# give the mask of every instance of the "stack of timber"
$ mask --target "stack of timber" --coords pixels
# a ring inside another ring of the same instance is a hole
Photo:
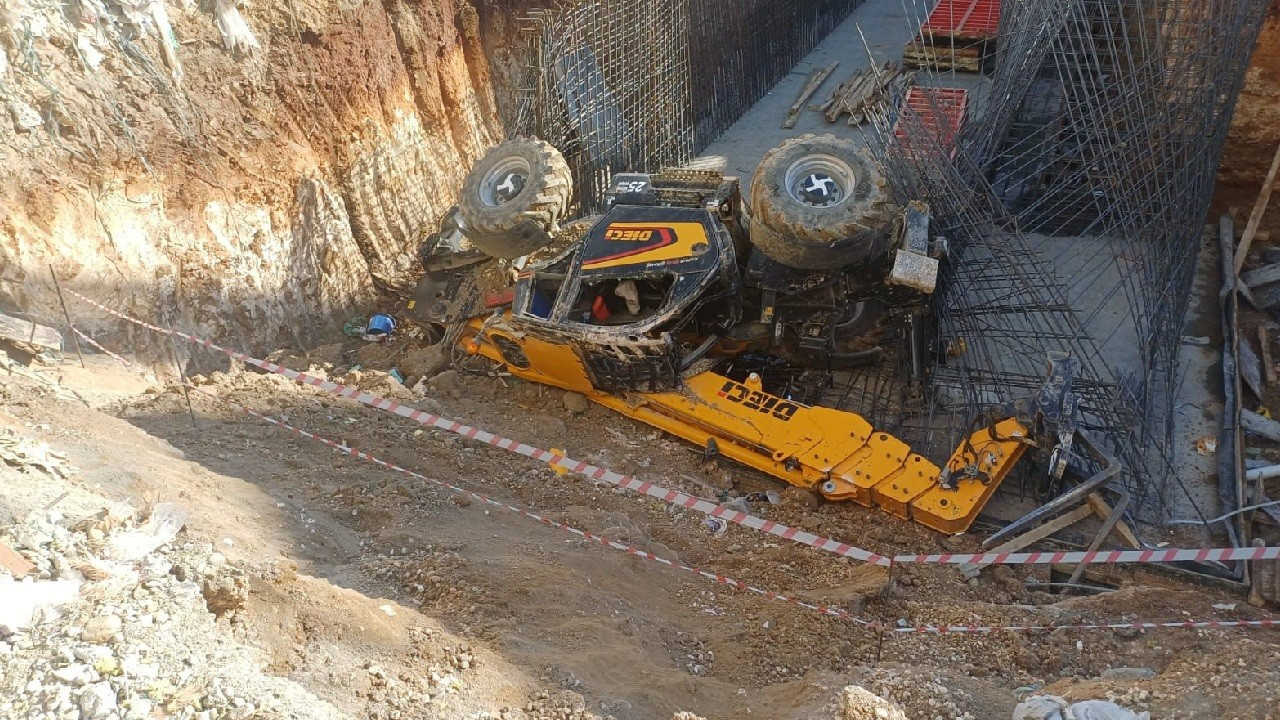
[[[871,110],[893,96],[898,89],[910,84],[914,74],[903,75],[901,64],[887,61],[881,68],[872,67],[856,72],[833,91],[826,101],[810,108],[824,113],[827,122],[834,123],[847,113],[849,117],[848,124],[856,126],[866,122]]]
[[[998,30],[1001,0],[940,0],[915,38],[904,47],[904,60],[909,67],[936,70],[955,70],[979,72],[984,59],[993,48]]]

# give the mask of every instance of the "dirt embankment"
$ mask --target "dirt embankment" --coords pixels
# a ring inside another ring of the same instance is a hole
[[[0,9],[0,168],[0,309],[25,311],[49,322],[57,313],[48,267],[51,262],[64,282],[145,317],[199,330],[254,348],[260,339],[305,341],[330,332],[382,285],[406,284],[417,243],[449,205],[465,168],[501,134],[500,104],[516,73],[514,3],[449,0],[358,2],[311,0],[253,4],[241,11],[251,40],[222,31],[235,24],[195,3],[142,2],[142,11],[122,10],[134,3],[15,1]],[[83,324],[111,328],[113,322],[79,313]]]
[[[1280,2],[1273,2],[1253,55],[1237,105],[1223,154],[1218,178],[1217,203],[1224,209],[1229,205],[1240,205],[1248,211],[1266,174],[1275,149],[1280,140]]]

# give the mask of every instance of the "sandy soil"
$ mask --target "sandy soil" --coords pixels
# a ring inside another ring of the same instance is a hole
[[[366,663],[412,678],[464,645],[475,664],[460,672],[459,708],[540,718],[544,712],[651,719],[686,709],[708,718],[748,717],[827,718],[840,687],[858,681],[900,703],[913,718],[953,705],[946,717],[1008,718],[1018,688],[1042,684],[1076,699],[1111,695],[1156,717],[1276,718],[1280,633],[1273,631],[1056,632],[1049,635],[877,636],[857,627],[581,542],[567,534],[457,498],[421,481],[390,473],[257,421],[219,400],[230,399],[417,470],[674,559],[814,601],[844,606],[885,622],[991,623],[1266,616],[1230,594],[1145,573],[1124,572],[1126,588],[1103,596],[1063,598],[1027,589],[1025,579],[1043,577],[1043,568],[993,569],[968,584],[951,568],[917,566],[896,570],[890,584],[884,571],[768,540],[736,526],[716,537],[699,518],[552,471],[532,461],[414,427],[406,421],[269,376],[240,372],[195,379],[204,393],[192,393],[195,426],[179,388],[113,368],[97,356],[89,372],[65,364],[45,373],[92,404],[29,387],[31,382],[4,378],[4,422],[65,452],[81,471],[73,485],[109,498],[172,500],[191,511],[185,536],[214,545],[248,577],[247,602],[227,632],[266,654],[265,672],[293,681],[353,716],[381,717],[404,698],[371,691]],[[599,408],[568,413],[562,394],[535,386],[447,372],[433,379],[422,399],[374,370],[345,379],[516,438],[701,494],[781,488],[732,466],[706,472],[694,450]],[[758,513],[878,550],[916,552],[977,547],[971,537],[947,538],[872,510],[834,503],[811,509],[805,499],[784,491],[782,505],[756,505]],[[366,368],[413,349],[358,345],[320,347],[309,359],[336,374],[359,359]],[[1150,667],[1158,676],[1149,680],[1098,679],[1107,668]],[[15,519],[43,500],[6,498]]]

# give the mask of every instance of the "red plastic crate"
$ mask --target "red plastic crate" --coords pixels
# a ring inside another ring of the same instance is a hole
[[[922,35],[951,37],[973,39],[989,39],[995,37],[998,29],[1001,4],[1000,0],[940,0],[921,28]]]
[[[894,127],[894,138],[901,146],[907,156],[916,156],[918,149],[922,155],[939,146],[950,155],[954,153],[956,139],[967,108],[967,89],[957,88],[912,86],[908,91]],[[914,136],[922,133],[930,138],[928,142],[917,143],[917,147],[913,149],[913,138],[908,136],[908,128]],[[904,126],[903,115],[911,117]]]

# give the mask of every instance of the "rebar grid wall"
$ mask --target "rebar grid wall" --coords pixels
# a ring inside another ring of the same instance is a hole
[[[920,118],[907,109],[886,108],[870,143],[888,166],[899,196],[927,198],[954,249],[937,302],[941,341],[963,350],[935,368],[927,428],[937,428],[936,416],[954,412],[957,402],[971,416],[993,400],[1016,399],[1038,383],[1047,350],[1064,349],[1082,360],[1081,390],[1085,422],[1126,465],[1125,481],[1144,520],[1163,520],[1173,493],[1184,494],[1171,460],[1178,349],[1203,226],[1230,117],[1266,7],[1266,0],[1070,0],[1050,3],[1005,1],[985,98],[968,116],[957,148],[903,146],[893,140],[891,117],[915,137],[927,136]],[[949,77],[937,73],[926,82],[946,86]]]
[[[515,134],[537,135],[563,151],[574,172],[578,199],[586,212],[597,208],[612,171],[652,171],[685,163],[713,140],[759,99],[863,0],[584,0],[564,3],[552,10],[531,12],[525,20],[531,62],[525,96],[512,129]]]

